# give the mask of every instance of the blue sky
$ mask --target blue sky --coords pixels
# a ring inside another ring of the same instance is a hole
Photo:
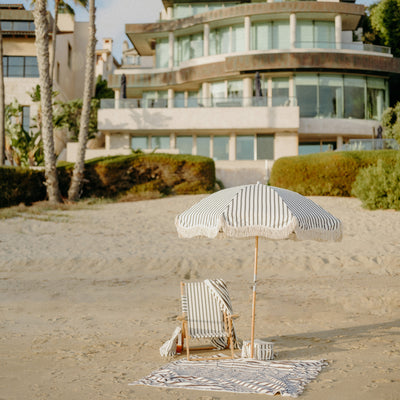
[[[124,33],[126,23],[138,23],[155,22],[159,17],[160,12],[163,7],[161,0],[96,0],[96,4],[97,12],[96,17],[98,48],[101,43],[102,38],[111,37],[114,41],[114,48],[113,53],[116,59],[120,62],[122,48],[122,44],[126,37]],[[88,21],[88,13],[80,7],[76,6],[76,21]],[[15,2],[24,4],[25,8],[29,9],[31,0],[0,0],[0,4],[11,3]],[[369,5],[377,1],[374,0],[357,0],[356,3],[360,4]],[[54,6],[53,0],[49,0],[49,9],[53,14]],[[68,0],[69,4],[73,5],[75,0]]]

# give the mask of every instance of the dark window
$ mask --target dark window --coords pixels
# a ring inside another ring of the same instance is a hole
[[[38,69],[37,58],[32,56],[3,56],[3,71],[4,77],[39,77],[39,73]]]
[[[30,128],[30,107],[28,106],[22,106],[22,125],[23,129],[27,132],[29,132]]]
[[[15,31],[32,32],[35,30],[35,26],[33,21],[24,21],[18,20],[20,21],[2,21],[1,23],[1,27],[3,31]]]

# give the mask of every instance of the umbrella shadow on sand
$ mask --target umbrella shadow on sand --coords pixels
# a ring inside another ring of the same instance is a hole
[[[378,342],[390,336],[397,342],[400,340],[400,318],[389,322],[363,325],[357,325],[349,327],[317,331],[267,337],[261,339],[274,342],[276,347],[277,359],[305,359],[317,357],[325,358],[331,353],[344,352],[354,348],[360,348],[371,340],[371,347],[375,347]],[[392,328],[399,328],[397,331]]]

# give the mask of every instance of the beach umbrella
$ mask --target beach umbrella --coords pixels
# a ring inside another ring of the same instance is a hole
[[[341,221],[309,199],[293,191],[258,183],[229,188],[216,192],[203,199],[187,210],[176,216],[175,223],[179,237],[188,238],[203,236],[214,238],[220,235],[239,238],[255,238],[252,314],[251,337],[251,355],[253,359],[254,343],[256,291],[258,254],[258,238],[279,239],[296,238],[302,240],[339,241],[342,236],[342,228]]]

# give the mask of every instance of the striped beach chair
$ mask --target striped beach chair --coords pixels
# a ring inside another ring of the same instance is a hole
[[[182,307],[183,315],[179,318],[182,322],[182,343],[187,353],[187,359],[190,360],[190,350],[199,350],[224,349],[229,347],[231,351],[231,356],[226,358],[234,358],[234,349],[237,343],[233,320],[239,316],[233,314],[229,294],[224,280],[216,279],[218,280],[206,280],[202,282],[181,283],[181,289]],[[204,339],[209,338],[213,346],[207,347],[191,347],[189,343],[191,339]],[[206,358],[196,358],[196,360],[204,359]]]

